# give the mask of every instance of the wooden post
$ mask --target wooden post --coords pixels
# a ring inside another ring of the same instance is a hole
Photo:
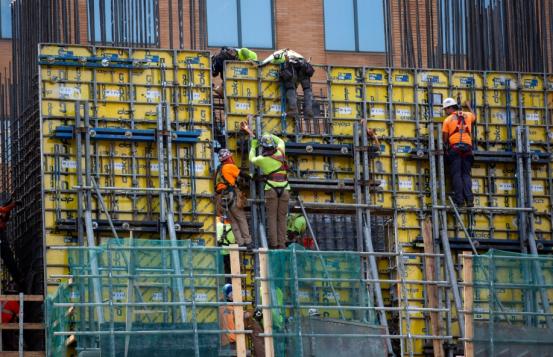
[[[465,341],[464,343],[465,357],[474,357],[474,347],[473,338],[474,336],[473,325],[473,266],[472,253],[467,251],[463,253],[463,271],[464,289],[463,296],[464,300],[465,332]]]
[[[240,260],[238,248],[237,244],[231,244],[229,249],[231,270],[232,278],[232,292],[233,302],[238,303],[242,303],[243,300],[242,295],[242,291],[241,278],[237,276],[240,275]],[[241,331],[245,330],[244,323],[244,310],[242,305],[237,305],[233,307],[234,311],[235,329]],[[235,333],[236,337],[236,351],[238,357],[246,357],[246,342],[244,333]]]
[[[423,232],[424,252],[427,254],[434,254],[432,235],[431,221],[428,219],[424,221],[423,228]],[[434,284],[427,284],[426,287],[427,295],[430,308],[438,308],[438,287]],[[434,256],[425,256],[425,268],[426,280],[430,282],[436,280],[434,279],[435,273],[435,260]],[[436,311],[431,311],[430,315],[432,335],[437,336],[441,335],[440,313]],[[442,340],[434,339],[432,340],[434,356],[439,357],[444,357],[444,351],[442,343]]]
[[[270,290],[268,279],[268,271],[267,258],[268,250],[265,248],[259,248],[259,254],[260,272],[262,299],[262,305],[267,306],[271,305]],[[265,357],[274,357],[274,343],[272,335],[272,310],[268,307],[263,307],[263,320],[264,334],[269,335],[264,337],[265,347]]]

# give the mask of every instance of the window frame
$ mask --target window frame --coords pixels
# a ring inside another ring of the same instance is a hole
[[[323,28],[324,48],[325,52],[344,53],[354,53],[377,54],[386,54],[386,37],[385,20],[382,29],[384,36],[384,41],[385,45],[383,51],[368,51],[360,50],[359,41],[359,28],[358,13],[358,9],[357,2],[360,0],[351,0],[353,4],[354,22],[353,20],[354,32],[354,37],[355,49],[344,50],[330,49],[327,48],[327,41],[326,36],[327,30],[325,22],[326,15],[325,12],[325,1],[327,0],[322,0],[323,10]],[[384,17],[386,9],[384,2],[386,0],[381,0],[382,2],[382,10]],[[348,0],[341,0],[346,1]]]
[[[276,24],[275,23],[275,0],[268,0],[270,8],[271,34],[271,42],[270,47],[257,47],[244,45],[242,37],[242,27],[241,4],[241,0],[234,0],[236,4],[237,34],[238,42],[236,46],[238,48],[246,47],[251,49],[270,50],[274,49],[275,47]],[[213,45],[209,43],[209,29],[206,24],[208,41],[208,48],[219,48],[224,46],[231,47],[235,47],[232,45]],[[207,5],[206,7],[206,17],[209,17],[209,13],[207,13]]]
[[[94,36],[100,39],[94,38],[92,29],[96,27],[96,21],[101,21],[101,13],[96,19],[95,12],[96,4],[98,2],[99,12],[101,12],[100,2],[104,2],[107,0],[94,0],[90,1],[86,1],[87,21],[87,39],[90,44],[101,45],[110,45],[114,46],[123,43],[130,45],[141,44],[149,46],[159,46],[161,41],[160,24],[161,20],[160,19],[159,1],[151,0],[153,13],[154,16],[152,26],[153,24],[153,42],[147,42],[148,35],[144,34],[143,42],[139,42],[140,38],[135,42],[128,40],[123,40],[121,34],[119,34],[120,39],[115,39],[114,29],[111,27],[111,35],[112,39],[111,41],[107,40],[107,30],[106,33],[106,41],[102,41],[101,37],[101,33],[99,34],[94,31]],[[110,18],[109,20],[106,16],[106,26],[111,26]],[[94,23],[91,22],[91,11],[94,16]],[[112,3],[118,0],[108,0]],[[111,17],[113,18],[113,12],[111,12]],[[100,23],[100,31],[102,31]],[[131,37],[127,34],[128,37]]]
[[[8,7],[10,11],[9,10],[10,27],[12,28],[10,31],[10,36],[8,37],[3,35],[2,28],[3,24],[2,19],[2,8],[0,5],[0,40],[5,40],[9,41],[13,40],[13,21],[11,11],[12,4],[8,1]]]

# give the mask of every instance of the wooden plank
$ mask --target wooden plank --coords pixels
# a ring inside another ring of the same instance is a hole
[[[430,219],[425,219],[423,226],[423,232],[424,252],[428,254],[434,254],[434,247],[432,237],[432,225]],[[438,287],[433,284],[427,284],[426,287],[427,295],[430,308],[438,308]],[[427,281],[435,281],[435,260],[434,256],[425,256],[425,272]],[[439,312],[433,310],[430,315],[432,334],[436,336],[441,335],[441,321]],[[444,351],[442,343],[442,340],[432,339],[434,356],[439,357],[444,357]]]
[[[44,296],[42,295],[24,295],[24,301],[35,302],[43,302],[44,300]],[[0,295],[0,301],[5,301],[14,300],[19,301],[19,295]]]
[[[23,323],[23,329],[26,330],[43,330],[45,327],[43,323]],[[0,330],[19,330],[19,323],[1,323],[0,326]]]
[[[267,260],[268,249],[264,248],[259,248],[260,277],[262,305],[267,306],[271,306],[270,289],[268,281],[268,265]],[[264,337],[265,345],[265,357],[274,357],[274,347],[272,333],[272,310],[268,307],[263,307],[263,318],[264,334],[268,335]]]
[[[473,266],[472,253],[468,251],[463,253],[463,272],[464,288],[463,293],[465,325],[465,341],[464,343],[465,357],[474,357],[474,346],[473,339],[474,335],[473,324],[473,274]]]
[[[235,249],[230,249],[229,252],[230,256],[231,274],[235,276],[232,277],[232,292],[233,302],[238,303],[242,303],[243,300],[241,278],[237,276],[240,275],[240,262],[239,251]],[[236,333],[236,352],[238,357],[246,357],[246,341],[244,333]],[[235,329],[242,331],[244,330],[244,313],[243,306],[234,306]],[[238,248],[238,244],[231,244],[229,248]]]

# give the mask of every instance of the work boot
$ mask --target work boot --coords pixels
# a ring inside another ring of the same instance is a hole
[[[466,207],[469,208],[475,207],[474,206],[474,201],[467,201]]]
[[[246,244],[246,250],[251,252],[252,251],[255,249],[254,245],[251,241],[250,243]]]

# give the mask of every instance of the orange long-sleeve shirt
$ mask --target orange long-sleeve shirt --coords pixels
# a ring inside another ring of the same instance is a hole
[[[236,165],[231,163],[227,163],[222,165],[220,175],[225,179],[227,183],[219,177],[217,178],[216,187],[216,192],[221,192],[229,187],[226,185],[234,186],[238,177],[240,173],[240,169]]]

